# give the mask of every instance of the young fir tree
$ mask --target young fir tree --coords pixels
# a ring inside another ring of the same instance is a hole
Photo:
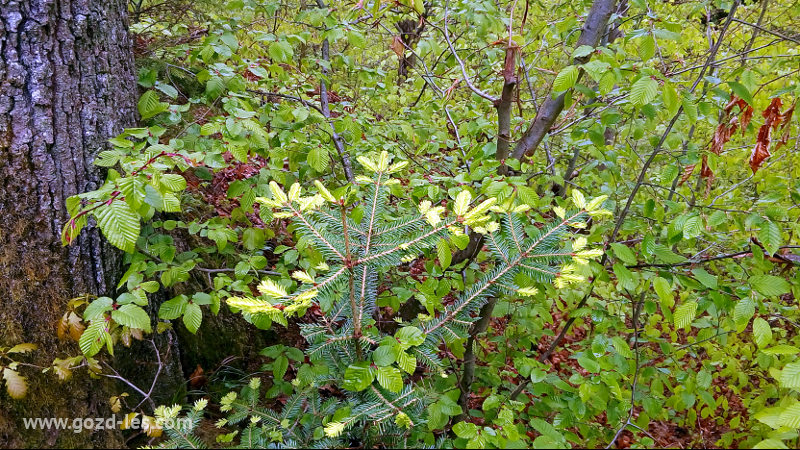
[[[280,414],[256,408],[258,386],[246,387],[240,399],[234,392],[223,400],[224,407],[233,412],[227,423],[258,417],[248,428],[250,434],[260,429],[265,439],[278,433],[285,445],[339,447],[355,442],[366,445],[377,442],[387,445],[404,445],[410,430],[426,422],[427,382],[412,382],[411,375],[420,368],[442,373],[444,369],[438,355],[440,344],[465,339],[479,309],[492,296],[536,294],[536,284],[555,282],[557,286],[583,279],[576,273],[576,266],[603,253],[598,249],[586,249],[587,239],[564,240],[570,228],[584,228],[588,217],[608,213],[600,208],[605,196],[587,202],[579,192],[573,191],[574,212],[555,207],[558,220],[540,229],[530,226],[525,214],[528,206],[497,205],[494,197],[472,206],[469,191],[459,193],[451,211],[423,200],[416,214],[386,221],[402,213],[386,203],[392,184],[400,182],[390,176],[405,167],[405,162],[390,164],[390,156],[385,151],[375,160],[362,156],[357,159],[373,176],[356,178],[365,188],[363,197],[352,203],[347,194],[337,197],[317,181],[317,193],[304,197],[297,182],[286,192],[274,182],[270,183],[272,198],[257,198],[263,208],[273,208],[275,218],[290,219],[299,238],[306,240],[322,253],[327,261],[311,270],[291,273],[298,286],[292,293],[288,288],[294,284],[265,278],[258,287],[261,296],[228,298],[227,303],[255,323],[266,318],[286,326],[288,317],[301,315],[316,302],[324,313],[317,323],[301,325],[302,336],[309,342],[305,353],[311,361],[321,363],[325,370],[295,382],[301,387]],[[376,327],[377,302],[380,280],[402,263],[414,260],[443,240],[463,239],[465,226],[486,235],[485,241],[493,257],[493,264],[478,281],[458,295],[457,300],[436,314],[422,315],[410,322],[402,322],[393,336]],[[321,398],[320,387],[333,386],[342,389],[341,397]],[[363,212],[361,220],[353,220],[350,214],[356,203]]]

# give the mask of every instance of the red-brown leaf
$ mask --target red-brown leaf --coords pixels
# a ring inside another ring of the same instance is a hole
[[[402,40],[402,39],[399,35],[395,35],[393,38],[392,42],[390,45],[391,49],[395,52],[398,57],[399,58],[403,58],[402,57],[404,53],[404,46]]]
[[[776,128],[780,125],[782,117],[780,110],[782,105],[782,101],[778,96],[772,99],[770,104],[762,113],[762,115],[765,119],[765,125],[768,124],[772,127]]]
[[[729,123],[720,123],[717,128],[712,139],[711,151],[717,155],[721,154],[724,144],[728,142],[738,127],[738,118],[735,116],[730,119]]]
[[[684,168],[683,174],[680,181],[679,182],[679,186],[686,182],[690,177],[695,169],[696,165],[689,165]]]
[[[749,124],[753,116],[754,111],[753,107],[748,105],[742,112],[740,118],[742,132],[743,137]]]
[[[783,124],[781,129],[782,131],[782,135],[779,141],[776,146],[776,150],[788,142],[790,135],[790,124],[796,104],[796,100],[789,109],[784,112],[781,116],[781,120]]]
[[[771,155],[769,151],[769,146],[771,139],[772,128],[768,122],[760,127],[757,138],[756,144],[751,154],[750,161],[749,163],[754,174],[758,171],[763,161]]]
[[[772,137],[772,131],[779,128],[782,122],[787,119],[791,119],[794,109],[794,105],[783,114],[779,111],[782,105],[782,100],[778,97],[774,97],[767,108],[763,111],[762,115],[766,120],[759,130],[755,146],[751,154],[750,161],[750,165],[753,173],[756,173],[765,159],[771,156],[769,149]]]

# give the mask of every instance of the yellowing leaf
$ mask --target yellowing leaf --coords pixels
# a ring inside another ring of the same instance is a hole
[[[6,353],[25,353],[33,351],[38,348],[36,344],[28,343],[23,343],[15,346],[9,349]]]
[[[21,376],[18,372],[9,368],[3,368],[3,375],[6,385],[6,389],[10,397],[17,400],[22,398],[26,395],[28,386],[25,377]]]

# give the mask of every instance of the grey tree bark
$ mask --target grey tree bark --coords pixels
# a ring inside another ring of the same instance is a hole
[[[552,127],[564,107],[565,92],[554,98],[548,97],[540,108],[536,116],[516,145],[512,155],[515,159],[521,159],[525,156],[531,156]],[[576,44],[576,48],[582,45],[596,47],[599,43],[607,29],[609,19],[616,8],[617,0],[595,0],[584,23],[581,34]],[[591,55],[581,58],[576,58],[574,64],[586,63]]]
[[[102,182],[102,175],[91,163],[108,138],[135,122],[136,88],[135,75],[125,0],[0,0],[0,216],[0,347],[29,341],[40,345],[30,362],[47,366],[54,358],[77,354],[75,344],[58,342],[54,328],[69,299],[85,294],[100,295],[113,292],[118,255],[103,242],[97,230],[86,229],[71,247],[61,247],[60,229],[68,218],[64,200],[72,195],[94,189]],[[5,392],[0,393],[0,447],[60,446],[65,447],[121,446],[118,433],[73,433],[68,430],[25,430],[22,417],[109,417],[108,397],[84,376],[60,384],[52,374],[20,369],[29,379],[30,389],[26,400],[12,401]]]

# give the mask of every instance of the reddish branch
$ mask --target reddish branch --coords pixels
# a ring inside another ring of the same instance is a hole
[[[511,138],[510,132],[511,120],[511,114],[514,98],[514,93],[518,80],[516,74],[516,60],[519,48],[513,41],[509,41],[506,50],[503,73],[504,83],[500,99],[495,102],[498,116],[498,132],[497,141],[496,158],[503,163],[500,169],[501,174],[506,174],[507,170],[505,164],[505,160],[509,154]]]
[[[101,201],[88,208],[81,211],[69,220],[68,224],[71,230],[74,230],[78,219],[99,208],[102,206],[110,205],[117,200],[124,200],[121,191],[114,191],[108,200]],[[194,165],[192,160],[185,156],[175,153],[162,151],[162,152],[152,157],[141,166],[131,172],[131,176],[136,176],[151,165],[160,158],[165,156],[172,157],[180,157],[190,166]],[[65,238],[68,244],[72,242],[72,236],[66,233]]]

